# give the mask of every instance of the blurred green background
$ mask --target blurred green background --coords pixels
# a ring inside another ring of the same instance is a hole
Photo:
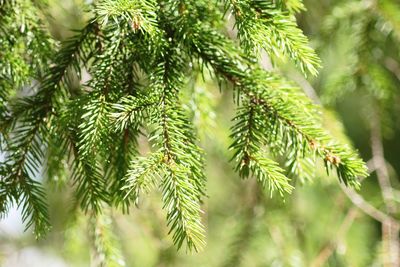
[[[194,111],[194,121],[200,132],[202,145],[207,153],[208,197],[203,204],[204,214],[203,221],[207,229],[207,247],[202,253],[190,254],[176,250],[165,226],[164,215],[158,192],[154,192],[127,215],[111,212],[104,220],[104,226],[112,228],[126,266],[277,266],[395,266],[388,259],[391,255],[388,238],[397,243],[398,231],[387,236],[381,222],[366,214],[365,210],[357,208],[339,185],[335,177],[327,177],[322,167],[316,170],[318,176],[312,181],[294,181],[296,188],[292,194],[282,198],[277,195],[271,197],[269,192],[260,192],[253,180],[242,180],[234,173],[227,148],[230,143],[229,134],[234,108],[229,90],[221,90],[209,77],[205,79],[193,78],[196,100],[192,95],[187,96],[187,108]],[[396,219],[400,198],[398,173],[400,169],[398,154],[400,150],[399,125],[399,99],[400,57],[398,45],[400,41],[400,4],[396,1],[353,1],[305,0],[306,11],[301,12],[297,18],[299,24],[322,59],[323,67],[318,77],[308,77],[308,81],[288,62],[274,62],[285,75],[297,83],[318,103],[323,103],[326,108],[324,113],[325,123],[328,129],[339,138],[346,139],[359,150],[362,157],[368,164],[371,174],[362,184],[360,192],[347,192],[352,196],[361,197],[369,204]],[[29,231],[24,232],[18,211],[12,211],[9,217],[0,222],[0,265],[9,267],[26,266],[88,266],[95,261],[92,251],[89,231],[87,225],[89,218],[83,214],[72,218],[69,211],[74,208],[69,193],[50,187],[48,191],[53,229],[45,239],[36,241]],[[81,28],[88,15],[83,11],[84,0],[49,0],[49,8],[46,17],[53,36],[60,41],[73,34],[71,30]],[[389,190],[393,199],[384,199],[376,171],[386,169],[391,186]],[[376,160],[371,144],[374,134],[377,142],[383,145],[384,166],[375,164]],[[200,116],[195,111],[207,111]],[[394,208],[388,211],[388,201]]]

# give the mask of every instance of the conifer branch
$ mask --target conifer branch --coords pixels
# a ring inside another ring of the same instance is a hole
[[[56,132],[65,140],[64,145],[65,146],[62,150],[67,151],[72,160],[72,170],[71,179],[76,187],[74,195],[82,210],[87,213],[90,212],[94,214],[101,213],[102,207],[103,204],[109,202],[109,197],[105,184],[103,172],[97,158],[91,153],[88,154],[87,150],[81,148],[82,138],[80,134],[78,122],[73,119],[81,116],[81,110],[77,107],[80,103],[79,101],[70,103],[67,110],[63,112],[60,120],[56,121]]]
[[[123,211],[128,211],[131,199],[135,199],[137,197],[127,197],[127,194],[124,194],[131,185],[130,179],[135,176],[136,171],[139,167],[133,163],[139,160],[134,158],[138,156],[137,145],[137,137],[141,133],[140,128],[144,126],[146,121],[149,119],[149,114],[154,108],[155,103],[148,103],[149,100],[143,95],[136,97],[130,95],[122,98],[119,102],[112,105],[110,112],[110,120],[112,128],[111,139],[113,141],[110,149],[111,153],[109,161],[105,168],[109,170],[108,175],[112,181],[109,187],[115,206],[121,206]],[[114,140],[118,140],[117,144]],[[138,197],[135,203],[137,204]]]
[[[231,7],[236,20],[236,25],[238,29],[238,36],[246,50],[257,53],[261,47],[271,56],[275,56],[288,55],[300,68],[305,75],[309,71],[313,76],[319,72],[317,70],[320,66],[320,60],[314,51],[308,45],[308,41],[296,24],[295,18],[286,12],[278,10],[275,5],[267,1],[258,1],[228,0],[227,7]]]
[[[83,114],[81,118],[82,122],[78,127],[79,131],[80,139],[79,144],[79,148],[82,157],[92,157],[98,152],[102,151],[107,145],[107,140],[110,135],[108,131],[109,119],[109,106],[105,99],[105,96],[101,94],[98,97],[95,93],[94,98],[90,97],[88,103],[84,105],[83,109]]]
[[[84,29],[81,34],[73,38],[63,46],[56,58],[57,65],[50,68],[39,88],[38,92],[35,96],[20,99],[14,103],[11,109],[11,115],[7,120],[12,121],[11,125],[15,125],[12,130],[10,137],[10,145],[6,149],[7,157],[5,163],[11,166],[10,180],[11,178],[21,189],[15,199],[22,201],[23,213],[23,219],[27,220],[29,214],[32,216],[27,225],[32,225],[32,220],[38,222],[36,232],[38,236],[44,233],[46,229],[40,228],[48,223],[48,219],[44,219],[47,215],[45,208],[42,190],[38,186],[30,177],[39,175],[43,156],[43,142],[45,142],[47,132],[46,125],[49,116],[56,104],[58,89],[62,85],[67,69],[72,66],[77,69],[77,64],[79,63],[76,59],[88,47],[81,47],[86,40],[86,36],[91,32],[93,25]],[[34,210],[37,206],[39,211]]]
[[[120,207],[123,212],[129,212],[130,203],[127,199],[124,193],[125,187],[128,186],[126,179],[131,163],[138,155],[137,146],[137,138],[140,133],[138,128],[132,127],[124,128],[122,138],[119,133],[112,133],[113,137],[114,143],[110,150],[110,154],[104,167],[106,179],[110,181],[106,186],[111,198],[111,206]]]
[[[72,152],[74,156],[74,161],[72,177],[73,181],[76,186],[76,190],[75,195],[79,201],[81,209],[87,212],[100,213],[102,209],[103,202],[108,202],[109,200],[107,192],[105,190],[105,184],[102,172],[96,160],[92,158],[90,159],[85,156],[82,156],[76,141],[70,136],[70,145]]]
[[[205,190],[199,186],[204,186],[203,177],[199,164],[199,159],[191,158],[196,151],[190,152],[182,148],[176,147],[176,142],[180,142],[181,138],[185,138],[182,133],[176,132],[178,125],[169,125],[171,129],[165,128],[163,134],[165,145],[162,150],[164,154],[165,175],[162,181],[162,187],[164,207],[167,211],[167,218],[168,224],[173,232],[173,242],[180,248],[185,242],[189,251],[200,251],[204,245],[204,230],[202,225],[200,216],[201,212],[199,200]],[[167,122],[170,119],[165,118]]]
[[[154,108],[157,102],[149,102],[144,95],[138,97],[130,96],[124,97],[117,103],[112,105],[112,109],[113,111],[110,116],[113,121],[114,127],[116,130],[120,132],[132,125],[139,124],[144,121],[148,117],[149,109]]]
[[[115,1],[111,0],[102,1],[95,5],[95,11],[97,14],[97,19],[101,25],[106,25],[111,21],[117,24],[122,20],[128,23],[134,32],[139,31],[148,33],[152,35],[156,33],[157,31],[156,1],[152,0],[143,1],[135,0],[119,0]]]
[[[183,62],[176,55],[174,49],[165,51],[168,56],[164,58],[165,62],[161,63],[154,79],[155,86],[160,95],[160,110],[159,129],[153,133],[152,139],[160,141],[160,151],[164,156],[165,173],[162,183],[162,187],[164,207],[167,211],[167,218],[168,224],[173,232],[173,239],[178,248],[185,242],[190,251],[199,251],[204,245],[204,231],[201,221],[200,199],[204,193],[205,180],[202,165],[203,160],[202,153],[195,143],[195,139],[189,122],[185,117],[183,113],[182,108],[175,104],[177,92],[182,83],[182,77],[179,71],[183,69]]]
[[[50,228],[49,216],[47,210],[46,195],[39,182],[37,182],[31,179],[28,174],[24,173],[25,174],[21,174],[19,181],[20,195],[18,201],[18,206],[22,208],[22,219],[26,224],[24,229],[27,229],[34,225],[34,232],[37,238],[39,238],[47,232]]]
[[[263,107],[264,113],[270,122],[270,132],[280,137],[281,141],[285,148],[290,147],[311,155],[315,153],[324,160],[328,172],[332,167],[336,167],[339,179],[346,184],[358,187],[357,177],[367,175],[366,168],[363,162],[358,158],[357,154],[348,147],[335,143],[329,135],[325,133],[318,121],[307,115],[312,113],[311,105],[308,99],[304,104],[297,100],[298,104],[293,103],[293,98],[289,98],[287,93],[282,95],[282,91],[289,93],[284,82],[280,79],[260,69],[245,58],[227,41],[221,36],[211,30],[200,26],[193,35],[192,49],[219,74],[238,88],[238,95],[255,100],[258,105]],[[208,41],[213,38],[213,43]]]
[[[166,168],[166,174],[163,180],[162,187],[164,207],[167,211],[167,217],[168,225],[173,233],[173,240],[179,249],[185,242],[189,251],[195,251],[197,252],[204,247],[205,243],[204,229],[201,222],[199,201],[192,197],[198,195],[197,189],[189,179],[190,171],[182,166],[169,164]]]
[[[6,187],[4,193],[7,198],[22,207],[22,218],[26,225],[26,229],[33,225],[36,238],[44,235],[50,227],[45,197],[44,192],[39,183],[35,181],[32,177],[40,175],[41,169],[41,159],[43,155],[40,138],[37,134],[40,129],[40,124],[37,124],[33,127],[19,127],[12,138],[12,142],[7,149],[7,154],[4,165],[8,170],[6,175],[3,179],[11,183],[11,187]],[[8,210],[6,208],[1,207],[1,210]],[[7,203],[1,203],[3,206]]]
[[[267,142],[267,135],[264,131],[264,129],[268,129],[263,123],[262,113],[258,111],[259,107],[252,99],[249,103],[245,104],[238,113],[236,119],[237,123],[233,128],[231,138],[234,140],[231,146],[235,151],[233,158],[237,163],[236,169],[241,177],[246,178],[250,176],[250,174],[254,175],[263,188],[267,183],[271,193],[277,189],[282,196],[284,192],[290,193],[293,187],[289,183],[289,179],[283,174],[283,170],[279,167],[277,163],[263,155],[267,153],[261,151]]]
[[[153,186],[159,181],[163,175],[163,169],[159,166],[162,166],[163,156],[161,153],[155,153],[147,157],[139,157],[131,161],[128,171],[125,178],[125,186],[121,188],[123,189],[125,194],[125,198],[130,197],[136,205],[138,205],[139,197],[141,193],[148,193]]]

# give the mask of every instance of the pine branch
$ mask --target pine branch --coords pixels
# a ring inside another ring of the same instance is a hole
[[[47,148],[45,154],[45,161],[43,164],[45,168],[44,173],[46,176],[45,180],[52,188],[63,189],[67,185],[69,177],[71,174],[71,170],[70,170],[67,156],[68,154],[68,144],[69,140],[59,133],[59,129],[55,126],[61,124],[57,119],[53,119],[54,124],[50,127],[47,142]]]
[[[246,50],[250,52],[258,52],[259,48],[263,48],[270,56],[274,56],[281,57],[281,55],[288,55],[300,68],[305,75],[307,71],[314,75],[318,73],[317,69],[320,67],[320,60],[314,51],[308,45],[308,40],[297,26],[293,18],[290,14],[281,11],[273,4],[266,1],[252,1],[230,0],[227,6],[232,8],[236,21],[236,25],[238,29],[238,36]]]
[[[175,48],[168,48],[163,58],[164,62],[160,63],[153,76],[153,83],[154,88],[160,97],[160,103],[157,117],[153,119],[158,125],[157,129],[152,133],[151,140],[156,140],[159,145],[163,158],[165,173],[162,183],[162,187],[164,207],[167,211],[167,220],[171,230],[174,232],[173,237],[174,243],[179,247],[186,243],[188,249],[198,251],[204,246],[204,230],[201,223],[200,213],[201,213],[199,201],[204,194],[205,180],[203,169],[203,157],[202,152],[195,143],[195,138],[189,122],[185,117],[181,107],[176,103],[177,92],[182,85],[182,77],[183,63],[176,53]]]
[[[293,187],[289,184],[289,180],[283,173],[284,171],[280,168],[276,162],[264,156],[265,152],[262,151],[267,142],[267,134],[263,129],[268,129],[263,123],[262,112],[258,111],[259,107],[254,101],[250,100],[250,103],[244,104],[234,120],[238,121],[232,129],[232,133],[231,137],[234,141],[230,148],[234,149],[235,151],[233,158],[237,163],[236,169],[241,177],[246,178],[253,174],[256,178],[263,188],[268,184],[271,194],[277,189],[282,196],[284,192],[290,193]]]
[[[72,178],[76,185],[76,190],[75,194],[80,203],[81,208],[86,212],[91,211],[95,213],[101,213],[102,208],[101,207],[103,202],[108,202],[109,198],[105,188],[103,175],[100,168],[95,160],[90,160],[81,157],[77,148],[74,145],[72,148],[75,154],[74,161],[74,165],[73,169]]]
[[[104,198],[99,197],[99,192],[93,191],[93,197],[101,199],[117,206],[121,205],[123,211],[128,211],[130,201],[125,201],[121,188],[125,186],[124,180],[131,158],[137,154],[136,147],[136,138],[144,118],[140,117],[133,117],[134,111],[129,110],[133,96],[126,96],[122,98],[123,103],[111,105],[111,103],[127,93],[137,94],[138,88],[133,87],[134,79],[132,75],[132,62],[127,62],[128,59],[132,60],[132,56],[127,56],[127,53],[131,53],[130,39],[130,28],[110,23],[101,28],[102,41],[99,45],[99,54],[95,55],[95,60],[91,68],[92,78],[87,84],[94,90],[87,95],[88,99],[83,106],[84,112],[81,116],[83,122],[79,126],[79,133],[80,137],[79,148],[81,162],[94,162],[99,169],[91,180],[95,183],[100,183],[103,190],[108,190],[107,194],[103,192]],[[82,173],[82,179],[85,179],[85,173]],[[127,65],[121,64],[122,61]],[[144,97],[140,100],[145,101]],[[100,170],[101,166],[104,171]],[[119,136],[123,133],[123,137]]]
[[[42,192],[33,181],[32,176],[37,176],[40,172],[43,156],[43,145],[46,139],[48,132],[46,128],[48,117],[56,103],[58,88],[62,86],[67,69],[73,65],[76,69],[79,62],[75,59],[88,47],[81,47],[86,41],[86,37],[91,31],[93,25],[91,24],[81,34],[67,42],[61,50],[56,58],[58,64],[49,69],[49,73],[45,77],[40,86],[39,91],[35,96],[23,98],[14,103],[11,109],[10,119],[12,127],[10,138],[10,144],[6,149],[7,156],[5,161],[7,165],[11,165],[10,179],[14,181],[21,189],[15,199],[19,199],[22,201],[23,213],[23,219],[31,218],[27,225],[31,225],[33,221],[37,223],[36,235],[40,235],[45,232],[47,223],[44,200],[39,198],[43,196]]]
[[[109,159],[105,169],[109,170],[107,175],[111,180],[109,189],[113,199],[113,203],[117,206],[121,206],[123,211],[128,211],[131,199],[135,199],[135,197],[128,198],[123,192],[130,183],[126,177],[130,177],[135,176],[135,172],[138,167],[135,167],[133,163],[138,154],[137,147],[137,138],[141,131],[140,129],[148,119],[150,114],[154,108],[155,103],[149,103],[149,99],[144,94],[136,97],[132,96],[123,97],[119,102],[112,105],[110,112],[110,118],[112,129],[111,140],[119,140],[116,144],[111,146]],[[137,199],[134,203],[137,203]]]
[[[41,188],[40,184],[30,177],[40,176],[41,170],[41,160],[43,157],[43,150],[40,137],[37,132],[44,130],[32,119],[31,122],[35,127],[20,127],[13,133],[12,140],[7,149],[7,155],[4,163],[8,170],[4,180],[10,182],[12,187],[5,187],[4,195],[10,200],[22,207],[22,218],[26,225],[26,229],[34,224],[34,232],[37,238],[44,235],[50,227],[45,197],[44,192]],[[7,207],[2,207],[1,210],[7,210]],[[2,205],[7,205],[7,203],[2,203]]]
[[[96,91],[102,94],[106,101],[109,101],[114,98],[116,98],[121,94],[117,94],[119,88],[123,86],[128,75],[128,70],[120,65],[121,63],[126,57],[124,53],[129,53],[124,47],[129,42],[124,39],[129,39],[129,31],[126,27],[120,28],[117,26],[112,24],[110,25],[105,25],[101,28],[96,29],[98,35],[101,35],[101,39],[97,43],[98,53],[93,55],[94,61],[90,68],[90,71],[92,78],[87,85]],[[105,72],[109,75],[104,75]]]
[[[1,187],[0,192],[0,213],[3,217],[8,211],[11,206],[11,203],[16,203],[19,208],[21,208],[22,216],[22,220],[26,223],[25,230],[26,230],[34,226],[33,231],[35,234],[36,238],[40,238],[50,229],[49,216],[48,214],[45,193],[39,182],[32,180],[26,172],[21,172],[18,177],[18,182],[15,181],[15,176],[11,175],[12,170],[12,166],[2,165],[2,176],[0,182]]]
[[[134,32],[139,31],[143,33],[146,32],[152,35],[154,35],[157,31],[156,2],[152,0],[143,1],[133,0],[119,0],[115,1],[111,0],[102,1],[95,5],[95,11],[97,15],[97,19],[102,26],[106,25],[111,21],[114,23],[119,24],[121,20],[128,23]]]
[[[7,214],[12,205],[12,204],[15,200],[15,197],[18,196],[17,188],[14,185],[12,180],[6,178],[9,171],[9,166],[3,165],[2,165],[0,169],[0,218],[4,218]]]
[[[44,234],[50,229],[49,215],[47,210],[46,195],[39,182],[30,179],[28,174],[24,173],[19,176],[19,195],[18,206],[22,208],[22,220],[26,223],[25,230],[26,230],[32,226],[34,226],[34,231],[36,238],[40,238]]]
[[[69,67],[79,70],[79,63],[88,60],[89,47],[92,43],[93,39],[88,41],[87,38],[92,32],[94,30],[95,24],[88,24],[86,28],[83,29],[81,33],[67,41],[66,41],[55,59],[56,65],[50,68],[39,87],[38,93],[34,96],[18,99],[11,107],[11,112],[9,119],[14,125],[16,121],[23,119],[27,114],[32,117],[28,119],[30,125],[32,125],[32,120],[38,123],[44,122],[49,115],[51,115],[52,109],[57,106],[58,98],[64,94],[59,89],[65,85],[66,74]],[[35,125],[32,127],[40,127]]]
[[[136,128],[146,120],[149,116],[150,109],[156,105],[156,102],[150,102],[147,96],[143,95],[137,96],[139,97],[129,96],[124,97],[117,103],[112,105],[112,109],[111,118],[113,121],[114,126],[113,127],[116,131],[121,132],[129,126],[132,126]]]
[[[125,178],[129,170],[131,163],[139,153],[137,147],[137,138],[140,133],[139,128],[134,127],[124,128],[122,138],[120,133],[112,133],[112,140],[114,140],[114,144],[110,149],[110,153],[107,159],[104,167],[106,180],[110,182],[107,183],[107,189],[111,197],[110,205],[120,209],[124,212],[129,212],[130,204],[130,199],[126,198],[123,192],[127,183]]]
[[[105,182],[103,172],[95,154],[86,150],[81,146],[82,142],[82,138],[80,134],[78,122],[74,119],[82,116],[82,111],[78,108],[80,103],[79,101],[70,103],[66,111],[64,111],[57,127],[57,132],[66,141],[64,150],[69,151],[69,154],[72,158],[72,180],[76,187],[75,192],[75,196],[83,211],[87,213],[91,212],[95,214],[100,213],[102,209],[102,204],[110,201],[109,196],[106,190]]]
[[[110,124],[109,119],[110,117],[109,104],[107,103],[103,94],[91,94],[88,98],[86,102],[83,107],[83,113],[81,117],[82,121],[78,127],[79,135],[79,144],[78,144],[81,156],[89,158],[91,157],[95,157],[96,153],[101,152],[107,153],[108,143],[112,141],[108,139],[110,136],[108,128]]]
[[[77,74],[80,74],[80,64],[85,64],[89,59],[91,54],[94,49],[93,46],[97,40],[96,29],[98,28],[96,23],[90,22],[76,35],[64,42],[60,50],[53,61],[57,63],[51,67],[45,75],[39,87],[37,94],[28,98],[34,100],[28,105],[17,105],[20,103],[15,104],[16,112],[17,117],[23,110],[41,107],[40,112],[42,112],[42,118],[44,118],[51,110],[57,102],[58,98],[66,94],[59,89],[66,87],[67,73],[70,68],[75,70]]]
[[[189,251],[195,251],[197,252],[203,248],[205,244],[204,230],[201,222],[200,211],[200,205],[197,199],[192,197],[198,195],[197,189],[189,179],[190,171],[181,165],[175,165],[169,164],[166,168],[166,174],[162,183],[162,187],[164,207],[167,211],[167,217],[168,225],[173,232],[173,240],[179,249],[183,244],[185,242]]]
[[[139,197],[141,193],[148,193],[153,186],[159,181],[160,181],[164,171],[162,168],[163,155],[160,153],[155,153],[147,157],[139,157],[131,161],[128,172],[127,171],[124,184],[126,185],[122,188],[125,194],[125,198],[129,197],[138,206]]]
[[[36,14],[38,9],[29,1],[7,1],[2,4],[0,8],[0,59],[0,108],[3,134],[9,130],[11,117],[9,108],[11,99],[20,92],[25,93],[24,86],[31,86],[32,79],[40,80],[43,71],[47,69],[47,66],[53,53],[54,42],[51,38],[49,33],[43,26],[42,20]]]
[[[293,97],[288,97],[290,91],[284,89],[286,85],[281,79],[260,69],[252,64],[226,40],[216,33],[204,27],[199,26],[193,34],[191,46],[194,51],[219,74],[239,88],[237,95],[252,99],[263,108],[265,116],[269,121],[270,128],[269,132],[274,135],[279,136],[284,147],[297,150],[310,155],[317,154],[324,160],[328,172],[335,165],[340,181],[353,186],[358,186],[357,177],[367,175],[364,163],[358,158],[356,153],[346,146],[337,144],[322,128],[319,122],[308,115],[313,113],[310,102],[302,103]]]
[[[30,1],[9,1],[3,3],[0,9],[0,33],[4,38],[0,39],[1,54],[8,55],[2,61],[2,70],[6,70],[7,65],[14,74],[25,74],[14,76],[9,74],[9,78],[18,81],[18,80],[28,82],[31,77],[40,78],[42,71],[46,69],[54,50],[54,42],[48,31],[44,26],[43,20],[38,15],[38,8]],[[14,89],[19,91],[21,83],[15,85]],[[19,71],[25,69],[24,73]]]

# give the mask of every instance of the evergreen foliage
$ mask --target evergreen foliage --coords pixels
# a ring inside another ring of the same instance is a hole
[[[398,73],[396,70],[399,49],[397,44],[400,34],[399,28],[400,22],[398,19],[400,14],[399,6],[390,1],[381,1],[377,4],[355,1],[350,1],[336,6],[332,12],[325,21],[323,29],[324,33],[334,34],[336,36],[343,31],[345,35],[352,34],[353,38],[345,52],[346,58],[351,59],[346,62],[346,68],[336,72],[334,75],[329,75],[326,81],[327,85],[323,93],[323,99],[326,104],[332,104],[341,99],[348,94],[357,90],[366,92],[370,96],[367,100],[376,110],[385,115],[388,120],[383,126],[387,129],[394,125],[394,119],[393,114],[397,113],[395,101],[398,97],[397,89],[398,85],[397,79]]]
[[[337,41],[343,38],[351,41],[346,43],[344,51],[340,51],[343,57],[339,67],[335,65],[323,80],[322,101],[331,106],[344,102],[347,97],[361,97],[359,112],[364,123],[370,139],[371,162],[373,162],[373,173],[376,177],[378,191],[374,194],[379,194],[385,215],[398,217],[398,205],[392,196],[397,190],[398,182],[396,171],[389,163],[390,147],[385,147],[385,142],[397,139],[395,133],[398,129],[399,95],[399,86],[400,74],[398,61],[400,61],[399,54],[400,4],[396,1],[384,0],[382,1],[346,1],[335,5],[332,11],[325,20],[323,30],[323,44],[328,42],[334,47],[342,47]],[[400,265],[399,256],[399,227],[378,219],[380,223],[382,233],[381,240],[379,260],[386,266],[396,266]],[[352,200],[356,206],[357,201]],[[361,208],[365,212],[366,208]]]
[[[96,223],[100,223],[104,206],[116,207],[126,211],[134,204],[138,205],[144,194],[154,187],[161,189],[167,223],[177,247],[185,246],[191,251],[200,251],[205,244],[205,234],[201,219],[201,204],[206,194],[204,166],[204,154],[199,144],[194,125],[184,103],[183,90],[189,90],[187,77],[211,71],[219,82],[232,89],[237,110],[231,135],[234,167],[242,178],[254,177],[261,185],[281,194],[290,193],[294,186],[289,176],[312,177],[312,169],[306,164],[324,161],[328,173],[335,168],[340,181],[347,185],[357,187],[359,178],[367,175],[365,165],[353,149],[334,140],[322,126],[319,108],[308,99],[299,88],[276,72],[263,70],[258,63],[259,49],[264,49],[271,58],[285,56],[294,61],[304,74],[310,73],[316,75],[321,62],[294,20],[294,14],[304,8],[301,1],[233,0],[209,2],[201,0],[163,1],[109,0],[97,1],[88,7],[93,16],[84,27],[59,45],[51,38],[40,15],[46,7],[44,1],[0,1],[0,80],[2,153],[6,156],[1,168],[0,209],[4,215],[12,203],[21,206],[26,227],[33,225],[37,236],[44,234],[50,228],[43,185],[56,179],[53,175],[58,174],[71,181],[63,186],[73,186],[75,199],[83,211],[92,215]],[[241,45],[235,44],[224,32],[224,13],[234,17]],[[141,155],[136,139],[141,135],[147,136],[152,149],[147,155]],[[85,75],[91,79],[74,87],[74,79],[82,80]],[[94,243],[101,244],[102,240],[97,237]]]

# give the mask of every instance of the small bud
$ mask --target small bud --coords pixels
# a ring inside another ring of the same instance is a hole
[[[332,163],[336,166],[337,166],[341,163],[341,159],[337,156],[332,156],[333,160]]]
[[[331,162],[333,165],[338,166],[341,162],[341,161],[340,157],[336,156],[337,155],[327,154],[325,158],[325,160]]]
[[[325,160],[329,162],[333,163],[333,158],[331,154],[327,154],[325,157]]]
[[[131,26],[134,31],[136,31],[140,29],[141,25],[139,20],[134,20],[133,22],[132,20]]]
[[[316,142],[314,140],[310,140],[309,144],[312,150],[315,150],[317,146]]]

